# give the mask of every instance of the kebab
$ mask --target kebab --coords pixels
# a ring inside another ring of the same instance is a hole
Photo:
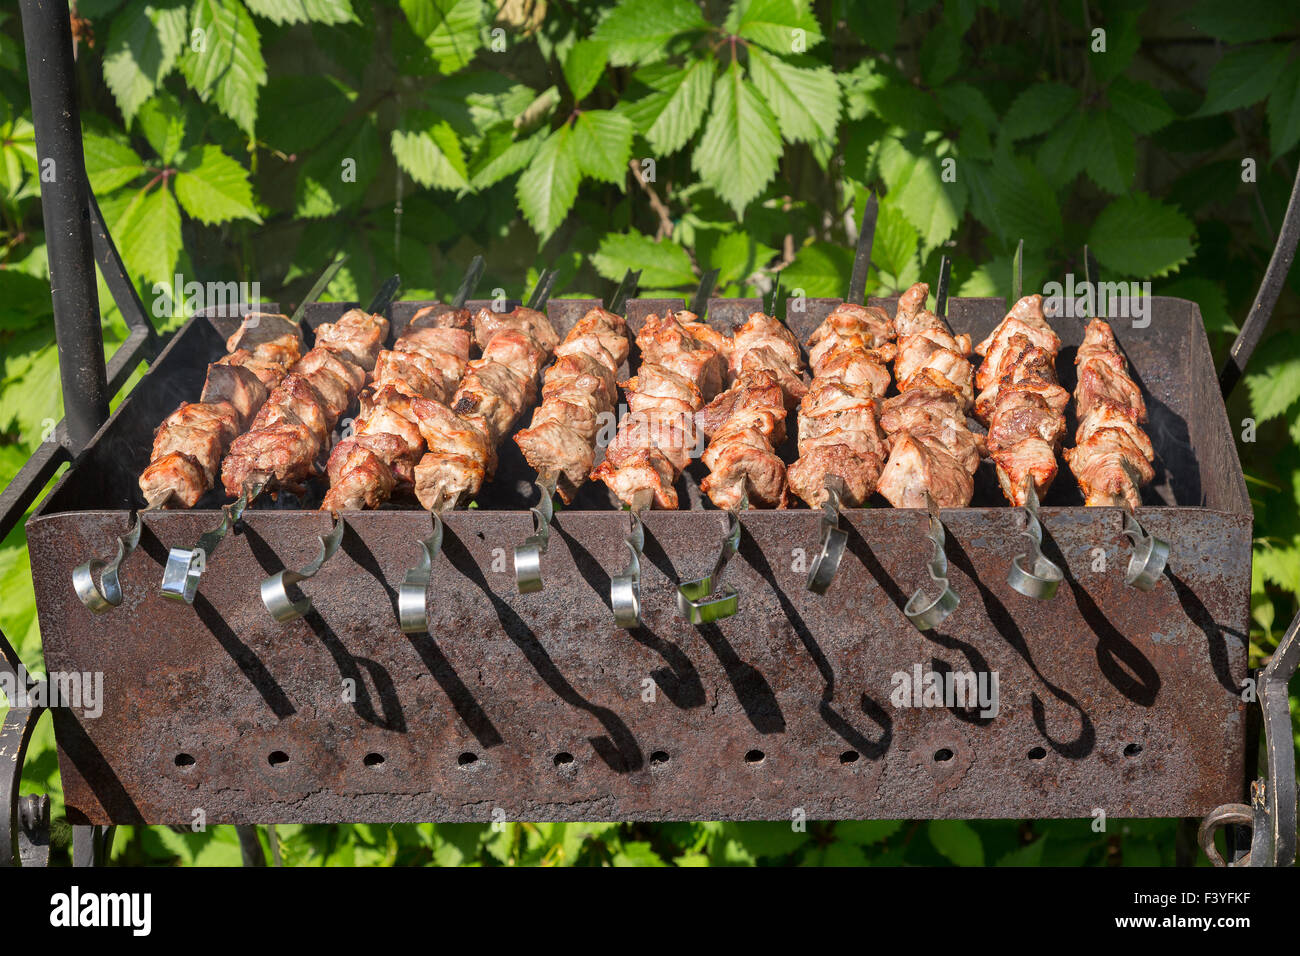
[[[969,504],[974,491],[973,477],[980,460],[980,442],[967,425],[966,416],[974,401],[974,369],[970,361],[971,343],[969,334],[956,335],[943,317],[925,308],[929,293],[927,283],[916,283],[900,296],[894,323],[898,338],[895,372],[900,395],[883,401],[880,423],[888,437],[890,452],[879,481],[879,491],[896,508],[963,507]]]
[[[1119,347],[1111,326],[1099,317],[1086,323],[1084,339],[1076,354],[1077,383],[1074,395],[1078,420],[1074,446],[1062,452],[1089,507],[1116,506],[1125,510],[1125,532],[1133,540],[1135,551],[1125,582],[1149,591],[1160,575],[1168,556],[1168,544],[1145,534],[1133,513],[1141,504],[1140,488],[1153,479],[1154,448],[1141,424],[1147,421],[1147,411],[1140,389],[1128,373],[1128,364]]]
[[[513,552],[517,586],[521,593],[531,593],[543,588],[539,562],[547,546],[553,510],[552,498],[557,492],[567,505],[588,478],[593,466],[598,433],[603,419],[614,413],[618,396],[617,375],[630,350],[626,319],[619,314],[641,275],[628,270],[606,309],[596,306],[579,319],[553,351],[557,359],[545,372],[541,394],[543,401],[533,414],[530,425],[513,437],[529,464],[538,472],[539,505],[534,510],[534,532]]]
[[[412,493],[414,485],[414,466],[426,447],[411,403],[417,398],[445,403],[456,391],[470,358],[472,317],[464,304],[483,272],[483,258],[476,256],[450,305],[431,305],[416,311],[390,350],[381,350],[376,357],[372,383],[360,393],[360,412],[349,435],[335,446],[325,467],[331,483],[321,510],[336,511],[375,508],[394,495]]]
[[[497,446],[537,398],[537,379],[560,339],[542,311],[556,273],[544,273],[529,305],[502,314],[483,308],[473,318],[474,340],[483,351],[479,358],[469,362],[461,382],[447,404],[432,398],[411,398],[411,409],[428,450],[414,467],[414,488],[421,505],[432,512],[456,509],[476,494],[495,471]]]
[[[1054,362],[1061,342],[1044,317],[1041,295],[1020,296],[1023,241],[1018,248],[1013,268],[1014,306],[988,337],[974,348],[984,359],[975,379],[980,391],[974,403],[975,416],[989,429],[985,444],[1004,494],[1012,504],[1024,508],[1028,519],[1025,533],[1032,541],[1032,552],[1015,557],[1008,583],[1028,596],[1045,599],[1053,597],[1064,572],[1041,554],[1041,527],[1037,515],[1039,503],[1058,473],[1056,453],[1065,430],[1064,410],[1070,394],[1057,381]]]

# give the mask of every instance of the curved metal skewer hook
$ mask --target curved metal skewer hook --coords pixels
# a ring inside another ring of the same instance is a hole
[[[260,586],[261,598],[267,610],[276,621],[283,623],[302,617],[311,611],[313,605],[312,598],[305,596],[301,601],[293,602],[286,589],[291,586],[312,578],[338,550],[347,525],[341,515],[335,513],[333,526],[329,534],[317,536],[322,548],[316,559],[300,571],[285,569],[263,580]]]
[[[134,513],[132,525],[126,533],[117,538],[117,551],[115,557],[107,564],[96,559],[92,559],[76,567],[72,574],[72,582],[78,597],[86,607],[96,614],[104,613],[121,605],[124,597],[119,576],[120,565],[138,547],[143,523],[143,511]],[[98,573],[99,583],[94,579]]]
[[[400,628],[405,633],[424,633],[429,627],[426,599],[427,590],[432,574],[432,566],[441,551],[443,536],[443,524],[439,515],[434,511],[431,515],[433,523],[433,534],[419,542],[422,556],[419,564],[407,571],[398,592],[398,607]]]
[[[691,623],[696,625],[724,619],[735,614],[738,610],[739,592],[733,587],[722,582],[722,575],[730,559],[738,552],[742,529],[739,512],[749,507],[747,493],[742,499],[737,508],[728,510],[728,528],[712,572],[706,577],[680,583],[677,589],[676,600],[678,611]]]
[[[261,493],[264,483],[246,486],[234,504],[224,507],[222,520],[218,525],[202,535],[193,549],[171,548],[167,560],[160,589],[164,597],[192,604],[196,595],[201,578],[221,541],[239,520],[246,509]]]
[[[951,589],[948,576],[948,563],[945,550],[946,535],[936,502],[927,491],[926,496],[929,521],[927,536],[933,544],[933,558],[926,564],[929,574],[934,583],[940,587],[940,593],[932,600],[926,599],[924,589],[917,589],[904,607],[904,613],[918,630],[925,631],[935,628],[960,605],[960,597]]]
[[[1029,478],[1027,483],[1026,503],[1022,508],[1027,520],[1026,528],[1020,533],[1031,540],[1030,550],[1015,557],[1008,575],[1008,583],[1013,589],[1026,596],[1041,600],[1048,600],[1054,597],[1064,576],[1062,569],[1043,554],[1041,549],[1042,529],[1038,514],[1039,504],[1035,483]]]
[[[628,563],[621,574],[611,578],[610,587],[611,607],[616,625],[626,629],[632,629],[641,625],[640,578],[640,561],[644,550],[645,536],[641,513],[649,508],[653,499],[651,491],[645,490],[635,494],[630,508],[631,528],[624,541],[629,553]]]
[[[532,593],[542,590],[544,586],[541,574],[541,556],[546,552],[550,535],[550,525],[554,514],[553,497],[556,491],[557,479],[555,475],[542,475],[534,482],[540,493],[539,503],[531,509],[534,525],[534,533],[514,549],[514,562],[517,590],[522,594]]]
[[[1151,591],[1163,575],[1170,553],[1170,544],[1147,533],[1134,514],[1125,507],[1123,522],[1123,532],[1132,542],[1132,551],[1125,577],[1125,584],[1143,591]]]
[[[848,535],[840,526],[842,499],[846,489],[843,479],[839,476],[827,475],[824,480],[824,487],[827,493],[821,506],[822,514],[820,522],[821,536],[819,551],[811,563],[806,586],[808,590],[820,595],[826,593],[837,572],[848,542]]]

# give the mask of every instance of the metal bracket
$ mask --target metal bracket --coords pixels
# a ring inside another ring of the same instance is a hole
[[[903,611],[913,625],[922,631],[933,629],[949,616],[960,604],[959,596],[951,589],[948,576],[948,564],[945,551],[946,535],[936,503],[927,491],[926,495],[929,515],[929,525],[927,536],[933,544],[933,556],[926,566],[933,582],[940,587],[940,594],[932,600],[926,600],[923,589],[918,589],[910,598]]]
[[[27,747],[44,708],[11,706],[7,712],[0,727],[0,868],[11,866],[47,865],[49,844],[48,817],[49,812],[48,797],[38,795],[20,796],[21,775]]]
[[[261,598],[267,610],[277,622],[285,623],[300,618],[311,611],[313,604],[310,596],[294,603],[289,596],[287,588],[313,577],[328,560],[337,552],[347,525],[341,515],[335,514],[333,527],[328,535],[317,536],[321,547],[318,557],[300,571],[283,570],[263,580],[260,586]]]
[[[541,476],[534,482],[541,495],[538,505],[531,508],[535,532],[514,549],[514,563],[517,588],[520,594],[532,593],[542,590],[544,586],[541,574],[541,557],[547,550],[550,534],[550,526],[554,513],[553,497],[556,490],[556,477],[552,475]]]
[[[221,541],[241,518],[244,511],[260,494],[264,485],[259,483],[245,488],[234,504],[222,508],[223,517],[218,525],[201,536],[197,544],[191,549],[171,548],[164,569],[161,592],[164,597],[192,604],[197,592],[201,578]]]
[[[1135,516],[1125,508],[1123,515],[1123,533],[1130,538],[1133,548],[1125,577],[1125,584],[1143,591],[1151,591],[1163,575],[1170,552],[1170,544],[1147,533]]]
[[[399,621],[403,633],[423,633],[429,629],[426,598],[432,574],[432,566],[441,550],[444,530],[440,515],[431,512],[433,523],[433,534],[419,542],[422,554],[419,564],[407,571],[399,590],[398,599]]]
[[[1030,550],[1015,557],[1008,575],[1008,584],[1015,590],[1025,596],[1041,600],[1048,600],[1054,597],[1064,576],[1062,569],[1044,555],[1041,549],[1042,529],[1039,517],[1039,503],[1035,483],[1030,478],[1027,482],[1028,487],[1026,504],[1021,508],[1026,517],[1026,528],[1020,533],[1031,540]]]
[[[72,582],[78,597],[84,605],[96,614],[108,612],[122,603],[123,595],[119,574],[121,564],[138,546],[143,525],[142,512],[135,512],[131,526],[125,534],[117,537],[117,555],[107,564],[94,558],[76,567],[72,574]],[[98,573],[99,583],[94,579]]]
[[[630,510],[631,530],[624,540],[629,552],[629,561],[621,574],[611,578],[610,587],[611,607],[616,625],[630,630],[641,625],[640,579],[640,561],[643,553],[645,540],[642,512],[651,506],[653,492],[647,489],[635,493]]]
[[[712,572],[708,576],[680,583],[677,589],[676,602],[679,613],[691,623],[696,625],[724,619],[737,613],[739,602],[739,592],[733,587],[722,582],[722,575],[729,561],[738,551],[742,528],[738,510],[748,509],[748,495],[742,499],[738,509],[729,509],[728,514],[728,528]]]
[[[823,481],[826,497],[821,506],[822,512],[820,521],[821,535],[819,552],[810,565],[807,585],[808,590],[820,595],[825,594],[834,579],[847,546],[848,534],[840,528],[842,498],[846,491],[843,478],[828,474]]]

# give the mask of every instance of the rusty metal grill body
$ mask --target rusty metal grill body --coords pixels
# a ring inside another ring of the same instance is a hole
[[[1123,585],[1128,546],[1118,509],[1086,509],[1066,468],[1042,504],[1046,555],[1067,570],[1057,598],[1036,603],[1006,586],[1006,566],[1025,544],[984,463],[972,508],[944,511],[953,586],[963,601],[939,632],[917,633],[901,612],[909,594],[927,581],[924,511],[849,509],[850,548],[830,592],[819,598],[803,586],[819,538],[819,511],[746,512],[741,548],[726,574],[742,595],[737,616],[695,628],[674,611],[674,584],[708,572],[726,516],[700,500],[698,461],[683,476],[685,511],[647,513],[642,628],[628,632],[612,622],[608,579],[625,564],[629,519],[597,484],[555,517],[541,593],[516,594],[509,553],[531,530],[532,474],[510,441],[478,508],[446,515],[446,538],[429,587],[429,633],[402,634],[395,593],[431,526],[420,509],[348,513],[343,549],[305,586],[316,609],[299,622],[276,624],[257,598],[261,578],[311,560],[330,517],[307,506],[252,508],[212,561],[193,606],[162,600],[156,590],[169,547],[189,547],[217,518],[215,494],[193,511],[148,512],[140,546],[122,566],[123,606],[99,618],[78,603],[69,574],[127,528],[154,427],[180,400],[194,400],[235,318],[197,316],[181,330],[27,526],[47,668],[104,672],[103,716],[54,712],[65,798],[71,823],[188,823],[201,807],[209,823],[490,820],[498,808],[510,819],[788,819],[796,808],[815,818],[977,817],[1196,816],[1242,798],[1248,721],[1239,690],[1246,675],[1252,513],[1199,313],[1193,303],[1156,297],[1149,329],[1114,324],[1149,406],[1158,470],[1140,513],[1143,524],[1175,549],[1165,579],[1149,594]],[[895,708],[893,676],[922,670],[997,672],[1000,703],[995,718],[960,708]],[[955,329],[982,338],[1005,313],[1000,300],[952,300],[948,314]],[[1071,390],[1078,322],[1060,318],[1062,383]],[[812,300],[788,321],[801,340],[839,300]],[[757,303],[714,299],[708,320],[727,329]],[[548,309],[562,333],[592,302],[557,300]],[[635,300],[628,305],[631,325],[679,302]],[[313,326],[336,317],[345,305],[313,305],[306,319]],[[395,335],[421,302],[393,306]]]

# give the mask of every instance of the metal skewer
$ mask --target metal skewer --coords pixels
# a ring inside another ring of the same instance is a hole
[[[929,519],[928,537],[933,544],[933,556],[926,566],[932,581],[941,588],[939,595],[931,600],[927,600],[923,589],[917,589],[904,607],[904,613],[918,630],[925,631],[935,628],[960,605],[960,597],[951,589],[948,576],[948,564],[945,551],[946,537],[938,506],[928,490],[925,495]]]
[[[312,578],[338,550],[346,527],[344,520],[340,514],[336,512],[332,515],[334,524],[328,535],[317,536],[322,548],[316,558],[300,571],[283,570],[263,580],[260,586],[260,596],[267,610],[276,621],[283,623],[302,617],[312,610],[313,602],[308,596],[294,603],[287,591],[288,587]]]
[[[534,483],[540,494],[539,504],[531,509],[534,525],[534,533],[525,539],[523,543],[514,549],[514,564],[517,589],[521,594],[534,593],[544,588],[541,572],[541,557],[546,552],[550,535],[550,525],[554,515],[553,499],[558,485],[559,476],[556,472],[540,472]],[[642,271],[628,269],[605,309],[611,313],[620,314],[624,311],[627,300],[636,289]]]
[[[234,504],[222,507],[222,520],[217,526],[204,533],[192,549],[170,548],[160,589],[163,597],[192,604],[196,595],[201,578],[221,541],[240,519],[246,508],[258,497],[265,486],[263,481],[244,486],[240,496]]]
[[[1125,584],[1143,591],[1151,591],[1163,575],[1171,550],[1168,543],[1149,534],[1140,522],[1127,500],[1121,499],[1115,503],[1123,511],[1123,533],[1130,539],[1132,549],[1125,577]],[[1089,247],[1084,245],[1085,281],[1096,297],[1096,287],[1092,281],[1096,271]],[[1132,478],[1134,488],[1139,487],[1136,480]],[[1078,315],[1079,320],[1083,325],[1083,317]],[[1100,305],[1098,295],[1096,305]]]
[[[611,578],[610,590],[611,606],[616,624],[626,629],[636,628],[641,624],[640,581],[640,564],[645,541],[642,513],[651,507],[653,500],[653,490],[643,489],[634,494],[630,508],[631,530],[624,540],[629,552],[628,563],[621,574]]]
[[[749,507],[747,490],[736,508],[728,510],[728,526],[718,557],[710,574],[704,577],[680,583],[675,594],[678,612],[691,623],[696,625],[724,619],[735,614],[738,610],[739,591],[722,581],[722,575],[729,561],[738,551],[742,530],[739,512]]]
[[[407,571],[398,595],[399,620],[401,629],[404,633],[422,633],[428,630],[426,594],[432,574],[432,566],[441,550],[443,535],[443,524],[437,512],[432,512],[433,534],[419,542],[422,553],[420,563]]]
[[[1026,517],[1026,528],[1020,533],[1031,540],[1030,550],[1015,557],[1008,575],[1008,583],[1013,589],[1026,596],[1041,600],[1048,600],[1054,597],[1064,576],[1062,569],[1043,554],[1041,549],[1042,529],[1039,517],[1039,501],[1035,484],[1031,477],[1026,477],[1026,504],[1021,507]]]
[[[842,476],[827,474],[824,479],[826,497],[822,503],[821,534],[818,552],[810,565],[806,588],[821,596],[828,590],[839,568],[848,540],[847,534],[840,526],[842,515],[842,500],[847,490]],[[870,264],[878,211],[878,200],[873,189],[865,205],[846,302],[861,305],[865,303],[865,287]],[[773,309],[777,297],[773,292]]]
[[[138,546],[142,529],[144,511],[152,509],[144,509],[132,515],[132,524],[126,533],[118,537],[116,556],[108,563],[93,559],[76,567],[72,575],[74,588],[81,602],[94,613],[98,614],[107,612],[120,605],[124,597],[119,576],[120,565]],[[100,577],[98,584],[95,579],[97,573]]]

